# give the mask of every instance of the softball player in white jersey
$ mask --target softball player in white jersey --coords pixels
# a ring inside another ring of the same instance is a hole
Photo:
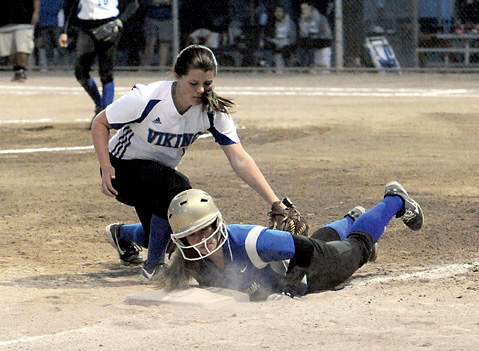
[[[75,76],[77,80],[91,98],[95,105],[95,115],[114,101],[114,69],[117,46],[120,36],[116,36],[110,40],[100,40],[93,34],[95,30],[109,22],[115,21],[117,25],[117,31],[121,32],[123,25],[139,8],[138,0],[88,0],[65,0],[64,11],[66,18],[64,31],[59,38],[59,46],[68,47],[68,34],[74,27],[75,22],[78,26],[78,35],[76,40],[75,65]],[[102,87],[101,92],[91,74],[92,67],[97,60],[98,70]],[[121,14],[119,8],[122,8]]]
[[[228,111],[234,104],[231,100],[218,96],[212,89],[217,70],[217,62],[211,50],[201,45],[192,45],[181,51],[176,60],[174,67],[175,81],[162,81],[146,85],[137,85],[128,93],[96,116],[92,124],[93,141],[101,167],[103,193],[135,208],[141,223],[132,225],[110,224],[105,231],[106,238],[118,251],[121,261],[126,264],[140,264],[143,260],[139,253],[139,246],[148,248],[148,255],[140,276],[140,282],[147,284],[153,282],[166,272],[165,255],[170,238],[171,230],[166,219],[167,209],[172,198],[180,192],[191,188],[188,178],[176,170],[186,150],[200,135],[209,131],[223,150],[236,174],[271,205],[279,200],[252,158],[242,147],[232,118]],[[118,129],[117,134],[109,141],[109,129]]]

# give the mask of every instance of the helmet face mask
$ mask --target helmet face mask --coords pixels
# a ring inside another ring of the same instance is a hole
[[[192,261],[200,260],[205,258],[211,255],[220,249],[224,244],[228,235],[224,223],[220,220],[219,226],[218,224],[212,233],[205,237],[201,241],[191,245],[188,241],[188,237],[196,233],[194,233],[182,238],[176,238],[172,233],[172,239],[182,254],[185,260]],[[208,247],[208,245],[211,240],[217,240],[216,245],[211,251]]]
[[[171,202],[168,211],[168,218],[172,231],[171,238],[182,254],[185,260],[192,261],[200,260],[209,256],[217,251],[223,246],[226,241],[228,234],[220,212],[214,203],[213,199],[206,192],[195,189],[191,189],[182,192],[175,196]],[[190,246],[186,238],[212,225],[216,229],[206,237],[202,237],[201,241]],[[208,249],[208,242],[215,239],[218,241],[216,247],[212,249]]]

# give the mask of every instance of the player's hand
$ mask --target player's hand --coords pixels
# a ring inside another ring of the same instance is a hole
[[[68,35],[65,33],[61,33],[63,34],[60,34],[58,41],[59,46],[64,48],[68,47]]]
[[[112,179],[115,179],[115,170],[113,166],[109,165],[110,166],[102,167],[102,193],[110,197],[115,197],[119,194],[118,193],[112,184]]]

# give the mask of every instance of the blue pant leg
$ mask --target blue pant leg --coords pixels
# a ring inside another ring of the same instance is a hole
[[[147,263],[151,263],[153,262],[157,263],[161,263],[165,261],[166,251],[168,247],[170,240],[171,229],[167,220],[159,217],[155,215],[152,215],[150,229],[150,234],[149,239],[148,250]]]
[[[145,237],[145,233],[141,224],[142,223],[135,223],[137,224],[122,225],[120,229],[120,239],[123,240],[130,242],[134,242],[139,245],[146,248],[148,247],[148,243]]]
[[[398,196],[387,196],[385,199],[359,217],[352,226],[351,232],[357,232],[368,233],[372,238],[374,242],[377,242],[383,233],[388,223],[402,208],[404,204],[402,199]]]
[[[339,240],[341,241],[346,239],[351,231],[354,221],[351,217],[345,217],[341,219],[324,226],[326,228],[330,228],[336,231],[339,236]]]
[[[101,106],[103,110],[104,109],[113,102],[114,98],[114,81],[112,81],[108,83],[103,85],[102,88]]]

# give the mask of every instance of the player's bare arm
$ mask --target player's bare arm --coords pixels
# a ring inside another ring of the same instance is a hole
[[[270,204],[280,200],[278,198],[268,183],[254,160],[244,149],[240,143],[229,145],[222,145],[221,147],[228,159],[233,170],[241,179],[253,189],[266,201]]]
[[[32,25],[35,26],[38,24],[40,13],[41,4],[40,0],[33,0],[33,12],[31,22]]]
[[[112,181],[115,177],[115,170],[110,161],[108,146],[110,131],[113,127],[108,123],[105,110],[102,110],[94,119],[92,125],[92,135],[94,147],[98,157],[102,174],[102,191],[106,196],[114,197],[118,195],[118,193],[112,184]]]

